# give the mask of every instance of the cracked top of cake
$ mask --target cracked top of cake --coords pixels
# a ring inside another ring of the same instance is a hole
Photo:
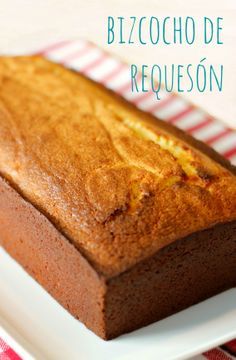
[[[126,270],[145,258],[178,239],[216,224],[236,220],[236,178],[231,171],[182,138],[168,131],[148,115],[136,109],[93,82],[60,66],[37,57],[1,57],[0,62],[0,174],[4,177],[30,202],[46,215],[55,226],[77,247],[99,272],[109,277]]]

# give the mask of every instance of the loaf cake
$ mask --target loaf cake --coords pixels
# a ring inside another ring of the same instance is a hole
[[[174,127],[159,120],[139,110],[111,92],[83,76],[37,56],[23,57],[0,57],[0,243],[61,305],[103,339],[111,339],[166,317],[236,285],[236,183],[235,168],[213,150]]]

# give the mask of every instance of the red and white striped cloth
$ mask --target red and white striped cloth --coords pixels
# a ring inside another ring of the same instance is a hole
[[[195,360],[202,360],[206,359],[211,360],[229,360],[236,359],[236,340],[233,340],[217,348],[210,350],[195,358]]]
[[[10,345],[11,344],[7,344],[1,337],[0,339],[0,360],[23,360],[13,349]]]
[[[177,94],[165,92],[162,88],[159,94],[161,99],[157,101],[156,96],[153,92],[137,93],[131,91],[130,72],[129,65],[124,63],[90,42],[83,40],[75,40],[71,41],[64,41],[46,47],[37,53],[74,70],[78,71],[118,93],[141,109],[151,113],[161,119],[173,124],[213,147],[216,150],[231,161],[232,163],[236,164],[236,131],[227,127],[212,117],[202,110],[194,106]],[[193,359],[198,360],[205,359],[212,360],[229,360],[236,359],[236,339],[224,345],[204,353]],[[5,341],[0,338],[0,360],[17,360],[22,359]],[[139,85],[141,81],[141,75],[138,78]]]
[[[235,360],[236,358],[236,340],[232,340],[234,341],[229,342],[224,345],[208,351],[196,357],[192,358],[192,360]],[[26,360],[15,352],[12,347],[8,344],[2,339],[0,337],[0,360]]]

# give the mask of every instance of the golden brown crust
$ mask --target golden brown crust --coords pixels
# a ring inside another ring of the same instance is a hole
[[[124,271],[178,239],[216,224],[236,220],[236,179],[227,163],[220,157],[201,144],[169,126],[154,121],[152,117],[135,109],[97,85],[83,77],[66,70],[39,57],[24,57],[20,58],[0,58],[0,173],[19,189],[21,193],[47,216],[80,250],[96,268],[106,276],[113,276]]]

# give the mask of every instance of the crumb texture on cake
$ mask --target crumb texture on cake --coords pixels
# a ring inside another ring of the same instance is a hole
[[[169,133],[148,121],[142,112],[125,106],[120,100],[87,79],[39,57],[1,57],[0,62],[0,173],[14,185],[24,197],[39,209],[73,242],[95,267],[99,271],[107,276],[113,276],[131,267],[177,239],[217,224],[236,220],[236,177],[227,169],[181,139]]]

